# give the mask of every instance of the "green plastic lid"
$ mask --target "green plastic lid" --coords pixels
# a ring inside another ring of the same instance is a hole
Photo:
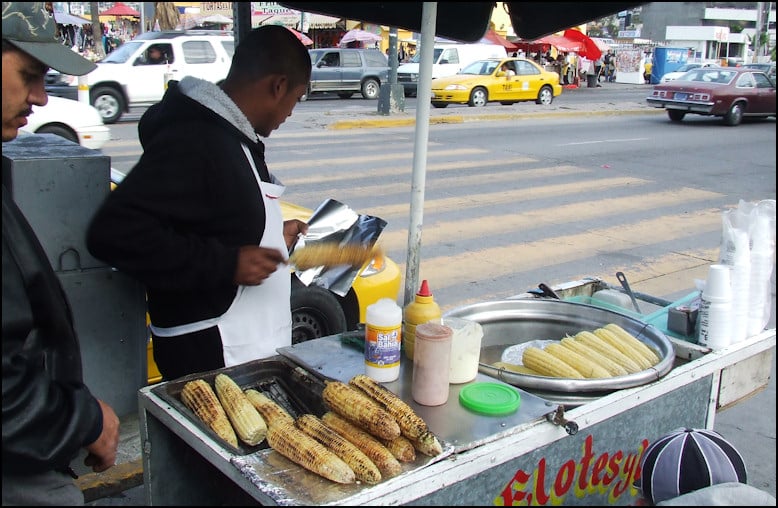
[[[497,383],[481,382],[471,384],[466,386],[460,391],[459,398],[460,404],[466,408],[478,413],[495,416],[510,414],[516,411],[520,404],[520,394],[518,390],[508,385]]]

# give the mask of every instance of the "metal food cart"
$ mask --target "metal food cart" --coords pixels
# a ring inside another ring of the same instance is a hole
[[[769,379],[776,334],[774,328],[715,352],[671,336],[673,368],[637,386],[600,392],[571,404],[562,404],[512,385],[520,392],[521,403],[517,412],[503,417],[474,414],[460,405],[457,396],[464,385],[451,385],[447,404],[430,408],[415,404],[410,396],[411,362],[402,363],[400,380],[385,384],[414,408],[442,441],[444,452],[436,457],[419,456],[413,463],[404,464],[403,473],[374,485],[332,483],[290,462],[269,449],[233,449],[217,440],[212,432],[183,411],[174,396],[181,380],[143,388],[139,393],[141,434],[147,504],[210,504],[341,505],[373,504],[458,505],[552,505],[635,505],[640,492],[633,485],[639,474],[640,456],[657,437],[680,427],[712,428],[717,410],[731,406],[765,387]],[[363,370],[363,353],[344,335],[326,337],[278,350],[280,356],[225,369],[243,386],[251,382],[249,378],[266,361],[285,364],[309,383],[323,376],[344,381]],[[562,297],[589,292],[596,286],[589,282],[555,287]],[[489,374],[489,366],[482,363],[475,381],[504,382]],[[310,411],[321,412],[322,407],[309,400]],[[578,304],[583,312],[594,307],[590,302]],[[528,293],[517,299],[537,297]]]

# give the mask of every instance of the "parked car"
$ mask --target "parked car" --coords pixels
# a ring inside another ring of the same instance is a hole
[[[305,286],[292,271],[291,275],[292,343],[296,344],[304,341],[357,329],[360,323],[365,323],[367,307],[382,298],[398,299],[401,282],[401,274],[398,265],[381,251],[360,271],[348,293],[342,297],[327,289],[314,285]],[[284,220],[295,219],[306,221],[310,219],[312,210],[282,200],[281,205]],[[161,378],[149,345],[148,358],[148,384],[159,382]],[[111,167],[111,189],[119,185],[126,175],[121,171]]]
[[[490,102],[499,102],[504,105],[509,105],[523,101],[534,101],[538,104],[548,105],[552,103],[553,99],[561,94],[563,89],[559,81],[559,75],[555,72],[547,71],[532,61],[524,58],[492,58],[474,61],[455,75],[432,80],[432,105],[437,108],[444,108],[450,104],[466,104],[472,107],[481,107]],[[504,64],[516,74],[509,76],[500,70]]]
[[[649,105],[666,109],[671,122],[681,122],[687,113],[721,117],[726,125],[734,126],[739,124],[744,117],[776,117],[776,92],[775,85],[764,72],[744,67],[709,67],[691,70],[675,80],[666,83],[655,85],[652,94],[646,98]]]
[[[508,54],[504,46],[496,44],[477,43],[467,44],[448,42],[436,42],[433,49],[432,79],[454,75],[470,63],[476,60],[491,58],[506,58]],[[421,53],[417,52],[410,61],[399,66],[397,70],[397,82],[403,86],[405,96],[416,96],[418,83]]]
[[[366,99],[378,99],[381,85],[388,82],[389,76],[389,67],[386,55],[376,49],[338,48],[309,49],[312,65],[312,72],[310,85],[307,92],[300,100],[305,102],[311,94],[323,92],[335,92],[340,97],[346,99],[351,97],[358,92]]]
[[[167,81],[171,79],[179,80],[186,76],[193,76],[219,83],[227,76],[234,51],[234,36],[228,33],[201,30],[197,31],[172,31],[146,32],[121,45],[96,64],[97,68],[85,76],[90,90],[90,103],[97,108],[107,124],[115,123],[131,106],[149,106],[161,100],[166,88]],[[77,98],[77,78],[51,71],[47,75],[46,89],[49,94],[73,99]],[[163,56],[161,60],[153,60],[148,56],[153,48],[159,49]]]
[[[703,67],[703,63],[688,63],[683,65],[674,71],[666,73],[660,78],[660,83],[665,83],[676,79],[682,75],[690,70],[698,68]],[[710,67],[710,64],[705,65]]]
[[[46,106],[33,106],[31,115],[27,116],[27,124],[19,130],[25,132],[41,134],[47,133],[54,134],[93,150],[99,150],[110,138],[110,129],[105,125],[97,109],[83,102],[57,97],[49,97]]]
[[[742,67],[752,69],[760,70],[766,73],[775,84],[776,78],[776,62],[770,62],[768,63],[755,63],[743,64]]]

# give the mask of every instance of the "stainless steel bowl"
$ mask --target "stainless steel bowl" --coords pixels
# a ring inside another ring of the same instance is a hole
[[[617,390],[642,385],[658,379],[672,370],[675,355],[671,342],[660,330],[636,319],[616,312],[585,304],[552,299],[514,299],[479,303],[457,308],[445,313],[444,317],[457,317],[479,322],[484,331],[479,362],[479,371],[554,402],[567,405],[579,405]],[[661,358],[660,362],[650,369],[637,373],[605,379],[573,379],[541,377],[521,374],[493,367],[492,363],[500,361],[504,350],[508,347],[532,340],[543,339],[559,340],[566,335],[573,335],[582,330],[592,331],[609,323],[615,323],[655,350]]]

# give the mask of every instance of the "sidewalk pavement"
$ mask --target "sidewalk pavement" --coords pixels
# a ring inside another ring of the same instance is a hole
[[[589,115],[613,115],[651,113],[656,113],[664,111],[648,105],[645,100],[653,86],[642,84],[603,83],[601,87],[594,88],[582,87],[573,88],[566,86],[561,95],[555,98],[551,105],[540,106],[533,101],[522,102],[509,106],[494,103],[490,103],[483,107],[469,107],[465,105],[451,105],[446,108],[430,108],[429,124],[447,124],[480,121],[498,121],[545,118],[550,117]],[[306,112],[297,108],[288,122],[303,123],[307,126],[338,130],[344,129],[394,127],[412,126],[416,124],[416,110],[395,111],[385,115],[378,112],[377,104],[371,100],[366,106],[327,112]],[[634,92],[634,95],[625,96],[624,92]],[[566,100],[575,96],[577,100]]]

